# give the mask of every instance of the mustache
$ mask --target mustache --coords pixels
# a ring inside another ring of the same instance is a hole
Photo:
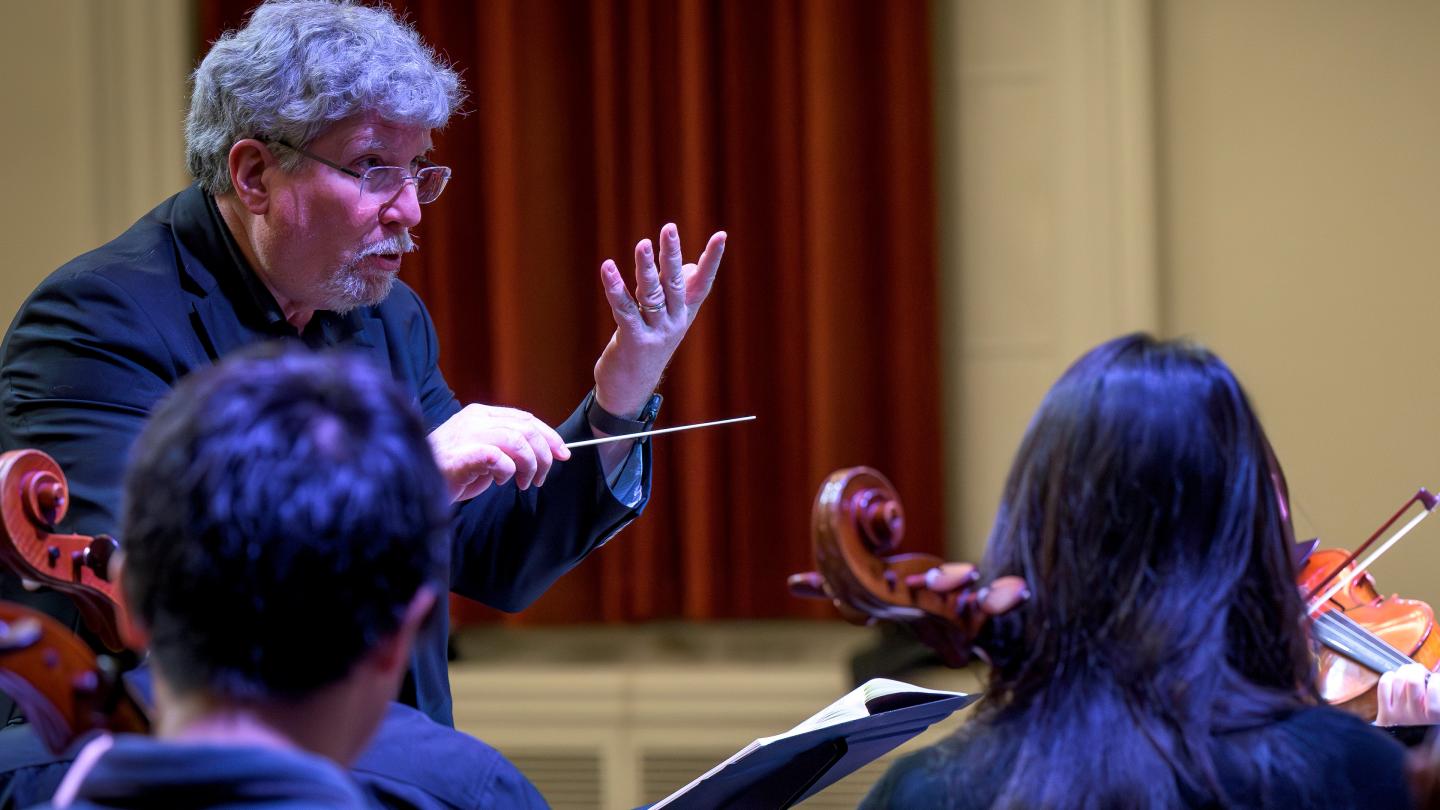
[[[365,245],[356,253],[355,258],[357,260],[374,255],[403,254],[418,250],[418,245],[407,230],[397,235],[390,237]]]

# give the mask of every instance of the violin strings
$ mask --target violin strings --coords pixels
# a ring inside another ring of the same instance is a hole
[[[1395,652],[1376,645],[1341,628],[1338,624],[1331,626],[1318,624],[1315,633],[1324,645],[1357,662],[1377,672],[1392,671],[1408,661],[1395,657]]]
[[[1334,624],[1335,628],[1343,628],[1343,632],[1348,633],[1350,637],[1367,647],[1378,652],[1379,656],[1388,660],[1393,669],[1408,663],[1414,663],[1413,659],[1395,647],[1368,630],[1344,613],[1331,611],[1328,615],[1332,617],[1327,621]]]
[[[1413,659],[1360,625],[1348,616],[1337,611],[1328,611],[1315,618],[1316,635],[1328,646],[1379,672],[1394,670],[1405,664],[1414,663]]]

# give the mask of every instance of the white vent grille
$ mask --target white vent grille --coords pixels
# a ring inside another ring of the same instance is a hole
[[[546,799],[553,810],[602,810],[602,781],[601,760],[596,750],[567,753],[562,750],[536,750],[516,749],[505,751],[507,758],[526,775]]]
[[[660,800],[693,780],[733,754],[734,750],[717,750],[711,753],[681,754],[658,752],[646,752],[643,763],[642,804],[649,804]],[[812,797],[799,805],[807,810],[854,810],[896,757],[892,754],[871,763]]]
[[[735,626],[685,626],[679,636],[662,628],[592,628],[564,631],[509,631],[482,639],[484,652],[451,667],[457,727],[495,746],[532,780],[555,810],[626,810],[657,801],[695,779],[755,739],[783,732],[851,689],[847,674],[849,650],[870,638],[846,625],[798,624],[783,628],[754,623]],[[954,717],[899,750],[831,786],[802,805],[807,810],[853,809],[897,754],[936,741],[960,723]],[[925,680],[906,678],[922,685],[966,691],[977,687],[974,675],[946,671]],[[582,650],[604,650],[599,660],[552,660],[546,656]],[[670,651],[679,648],[697,660],[676,661]]]
[[[854,810],[872,787],[881,777],[894,759],[894,755],[887,755],[854,772],[849,776],[830,786],[823,791],[798,805],[806,810]]]
[[[732,755],[734,750],[716,749],[711,751],[679,754],[664,752],[648,751],[643,755],[642,772],[642,795],[644,804],[651,804],[666,797],[681,787],[686,785]]]

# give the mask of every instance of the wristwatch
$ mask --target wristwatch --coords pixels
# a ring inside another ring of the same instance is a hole
[[[593,430],[612,436],[624,435],[649,430],[654,426],[663,397],[657,393],[651,395],[637,419],[622,418],[607,411],[599,404],[592,389],[583,405],[586,418]]]

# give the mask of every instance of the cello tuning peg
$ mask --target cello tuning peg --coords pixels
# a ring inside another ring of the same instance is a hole
[[[792,575],[787,579],[787,587],[792,595],[803,598],[822,599],[830,599],[829,595],[824,588],[824,578],[817,572],[805,572]]]

